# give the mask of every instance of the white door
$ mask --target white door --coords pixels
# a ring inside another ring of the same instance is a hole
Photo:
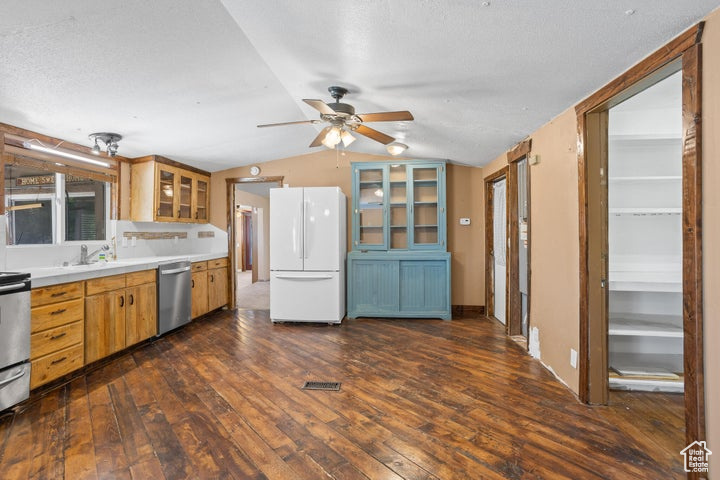
[[[304,234],[303,227],[303,188],[276,188],[270,190],[270,269],[276,271],[303,271],[303,238]]]
[[[344,249],[346,245],[341,245],[341,229],[345,228],[344,223],[341,227],[341,215],[345,213],[340,211],[340,193],[338,188],[334,187],[304,188],[304,216],[305,220],[304,241],[304,271],[340,271],[340,248]]]
[[[506,223],[507,214],[506,207],[506,180],[502,179],[493,184],[493,230],[494,274],[494,315],[501,323],[506,324],[506,248],[507,244]]]

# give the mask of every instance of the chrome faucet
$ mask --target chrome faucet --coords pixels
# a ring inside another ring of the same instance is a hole
[[[90,260],[92,256],[101,251],[107,251],[111,248],[107,244],[103,245],[99,248],[88,254],[88,248],[86,244],[81,244],[81,250],[79,264],[82,265],[86,265],[90,264]]]

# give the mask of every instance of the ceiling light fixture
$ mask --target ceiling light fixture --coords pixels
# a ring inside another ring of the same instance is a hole
[[[96,143],[92,148],[92,153],[96,155],[100,155],[101,149],[98,144],[98,140],[105,144],[105,146],[108,156],[113,157],[116,155],[118,148],[118,143],[123,137],[117,133],[101,132],[90,134],[88,138]]]
[[[402,153],[409,148],[407,145],[399,142],[392,142],[386,146],[387,152],[394,156],[398,155]]]
[[[336,145],[340,143],[341,139],[341,127],[334,126],[330,128],[321,142],[324,146],[330,149],[335,149]]]
[[[97,160],[57,148],[53,148],[34,143],[30,141],[23,142],[23,147],[57,156],[79,161],[99,166],[108,168],[111,166],[109,163]]]

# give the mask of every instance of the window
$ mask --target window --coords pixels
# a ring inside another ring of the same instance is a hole
[[[56,173],[25,165],[7,164],[5,168],[5,193],[8,245],[52,244],[69,241],[107,240],[109,212],[110,183],[71,174]]]

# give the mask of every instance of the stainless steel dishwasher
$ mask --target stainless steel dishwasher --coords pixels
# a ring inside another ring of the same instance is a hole
[[[30,389],[30,344],[31,334],[30,305],[30,293],[31,283],[29,274],[6,272],[1,272],[0,277],[0,412],[28,398]]]
[[[191,268],[189,260],[159,265],[158,270],[158,336],[190,322],[191,318]]]

